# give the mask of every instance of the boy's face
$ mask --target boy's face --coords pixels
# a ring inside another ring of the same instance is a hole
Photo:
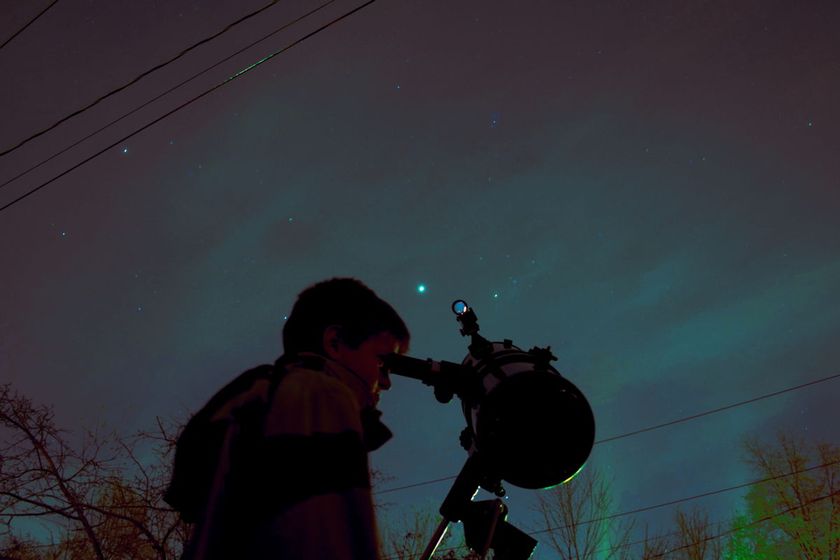
[[[383,356],[393,353],[399,353],[401,349],[400,341],[387,331],[372,336],[361,343],[359,347],[354,349],[340,342],[335,352],[334,359],[351,370],[364,380],[370,387],[374,406],[379,401],[379,391],[389,389],[391,385],[387,372],[383,370]]]

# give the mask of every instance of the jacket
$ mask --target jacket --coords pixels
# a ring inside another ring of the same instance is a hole
[[[221,438],[206,502],[197,517],[194,530],[182,560],[250,560],[289,559],[379,560],[379,546],[372,501],[362,408],[364,397],[356,376],[341,365],[317,354],[304,353],[290,359],[281,358],[267,376],[265,366],[247,371],[216,394],[189,422],[207,422]]]

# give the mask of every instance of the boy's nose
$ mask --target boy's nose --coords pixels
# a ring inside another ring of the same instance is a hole
[[[386,390],[390,389],[391,385],[391,381],[388,372],[381,368],[379,379],[379,386],[381,390]]]

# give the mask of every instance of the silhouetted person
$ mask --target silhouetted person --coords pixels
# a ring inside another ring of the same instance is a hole
[[[243,373],[214,396],[188,423],[178,440],[173,478],[165,498],[195,528],[183,557],[190,560],[283,559],[379,559],[379,545],[372,503],[367,453],[383,445],[392,435],[380,421],[376,407],[380,391],[390,388],[389,376],[381,370],[383,354],[407,352],[410,332],[394,309],[358,280],[341,277],[316,284],[301,292],[283,329],[284,355],[273,365],[263,365]]]

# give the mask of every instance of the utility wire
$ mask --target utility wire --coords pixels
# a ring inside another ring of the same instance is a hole
[[[58,120],[53,124],[39,131],[20,141],[15,145],[0,152],[0,157],[7,155],[34,139],[52,130],[64,122],[90,109],[106,99],[122,91],[141,80],[141,79],[179,59],[196,48],[220,36],[241,23],[261,13],[275,5],[280,0],[271,0],[269,3],[229,24],[219,31],[184,49],[173,57],[150,68],[128,82],[101,96],[87,105]]]
[[[604,443],[628,437],[650,431],[692,420],[755,402],[772,397],[838,378],[840,374],[830,376],[774,392],[765,394],[754,398],[724,406],[697,414],[685,417],[649,427],[602,439],[595,442],[597,444]]]
[[[54,0],[48,5],[39,13],[21,28],[10,37],[6,40],[0,45],[0,49],[4,48],[8,44],[43,15],[58,2],[58,0]]]
[[[669,550],[663,552],[649,558],[660,558],[677,551],[692,547],[707,541],[714,540],[732,533],[736,533],[752,526],[760,524],[774,518],[808,506],[812,504],[834,496],[840,494],[840,492],[835,492],[818,497],[803,504],[798,505],[732,529],[704,539],[697,541]],[[654,536],[646,539],[634,541],[613,547],[596,551],[596,553],[608,553],[628,547],[646,543],[652,540],[656,541],[682,534],[679,530],[670,533]]]
[[[621,517],[640,513],[701,498],[724,493],[796,475],[840,464],[840,460],[831,462],[825,463],[804,469],[736,485],[694,495],[653,505],[622,512],[598,518],[583,521],[576,524],[578,526],[609,520]],[[570,528],[569,526],[547,528],[529,533],[532,535],[549,532],[556,530]]]
[[[836,491],[819,497],[800,505],[791,507],[771,515],[767,516],[733,529],[728,530],[706,538],[664,552],[650,558],[660,558],[678,551],[706,542],[720,538],[724,536],[738,532],[749,527],[754,526],[780,516],[805,507],[814,503],[840,495],[840,491]]]
[[[0,207],[0,213],[55,181],[116,146],[124,142],[133,136],[149,128],[164,119],[252,70],[272,58],[286,51],[375,2],[377,0],[369,0],[325,24],[285,47],[268,55],[262,59],[237,72],[237,73],[207,90],[197,95],[161,116],[95,153],[82,161],[25,193],[4,206]]]
[[[745,483],[695,495],[601,517],[582,521],[573,525],[576,527],[644,512],[663,507],[752,486],[840,464],[840,460],[838,460],[783,474],[756,480]],[[761,519],[728,532],[719,534],[706,540],[711,540],[732,532],[736,532],[743,529],[766,520],[806,506],[813,502],[828,498],[837,493],[835,492],[781,512],[767,518]],[[528,534],[533,536],[557,530],[572,528],[574,526],[566,525],[528,532]],[[603,550],[597,552],[609,552],[634,545],[646,542],[642,540]],[[704,541],[700,541],[668,551],[669,553],[689,547]],[[466,548],[464,545],[441,549],[440,552]],[[656,540],[680,533],[676,532],[658,536],[652,538]]]
[[[0,188],[4,187],[68,151],[120,121],[130,116],[179,88],[218,66],[297,23],[331,4],[337,0],[327,0],[327,1],[299,17],[274,30],[233,53],[198,72],[128,112],[83,137],[59,151],[13,177],[0,184]]]
[[[671,532],[657,535],[640,540],[633,541],[609,548],[599,550],[595,551],[595,554],[602,553],[610,553],[621,549],[626,548],[640,544],[644,544],[653,541],[659,541],[674,536],[680,535],[682,531],[673,531]]]
[[[397,487],[379,491],[374,492],[375,495],[385,494],[402,490],[425,485],[441,482],[447,481],[456,478],[455,476],[447,476],[449,477],[438,478],[440,479],[429,480]]]
[[[610,437],[595,441],[595,445],[612,441],[692,420],[769,398],[817,384],[840,378],[840,374],[836,374],[830,376],[749,399],[693,415],[677,419],[645,428]],[[420,486],[456,479],[456,475],[442,478],[420,482],[375,492],[374,494],[383,494]]]

